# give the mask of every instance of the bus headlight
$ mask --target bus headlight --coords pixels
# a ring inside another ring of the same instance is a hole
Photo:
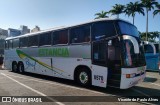
[[[134,74],[126,74],[126,78],[132,78],[136,76],[136,73],[132,73]]]

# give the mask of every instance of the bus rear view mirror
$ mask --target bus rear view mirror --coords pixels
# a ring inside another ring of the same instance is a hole
[[[112,40],[109,40],[108,43],[108,45],[112,45]]]

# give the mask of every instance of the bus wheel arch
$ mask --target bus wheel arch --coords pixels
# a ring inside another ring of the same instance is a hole
[[[77,83],[78,81],[78,85],[79,84],[82,86],[90,86],[91,85],[92,77],[91,71],[89,67],[88,66],[80,65],[76,67],[74,73],[74,79]]]
[[[12,64],[12,72],[17,72],[18,70],[18,65],[16,61],[13,61]]]
[[[24,73],[25,72],[24,67],[24,65],[22,61],[19,61],[18,64],[18,70],[20,73]]]

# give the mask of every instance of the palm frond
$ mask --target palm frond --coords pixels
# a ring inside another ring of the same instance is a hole
[[[94,19],[104,18],[107,18],[109,16],[106,16],[108,13],[109,12],[101,11],[101,13],[96,13],[95,16],[98,16]]]
[[[156,10],[153,12],[153,16],[157,15],[159,13],[160,15],[160,10]]]
[[[118,15],[124,13],[125,6],[120,4],[115,4],[116,5],[111,7],[113,8],[108,12],[112,15]]]

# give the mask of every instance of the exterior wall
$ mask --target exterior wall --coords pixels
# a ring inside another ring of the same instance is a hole
[[[30,33],[30,29],[27,28],[29,27],[22,25],[21,24],[20,29],[15,29],[9,28],[8,31],[8,37],[13,37],[26,34],[29,33]]]
[[[40,27],[36,26],[34,26],[36,27],[32,29],[31,32],[36,32],[40,31]]]
[[[9,28],[8,31],[8,37],[13,37],[21,35],[21,31],[16,29]]]
[[[27,26],[22,25],[21,24],[20,29],[22,35],[25,34],[30,33],[30,28],[29,30]]]

